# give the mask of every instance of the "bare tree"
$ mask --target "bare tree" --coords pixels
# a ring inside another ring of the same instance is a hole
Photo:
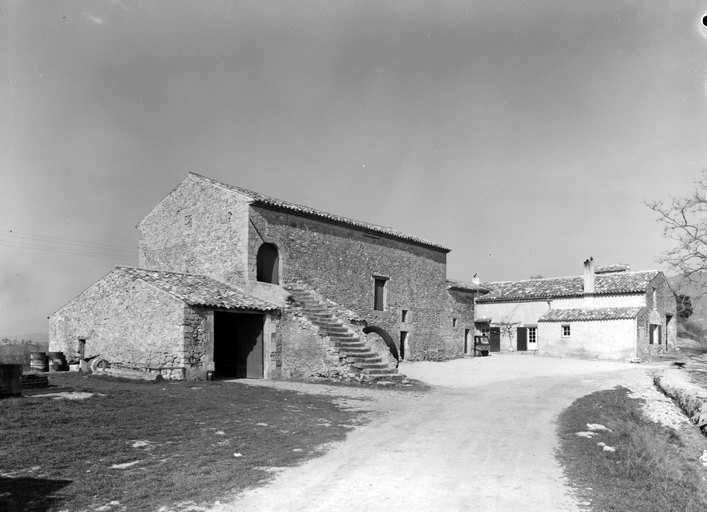
[[[701,179],[695,183],[695,191],[688,197],[671,197],[669,201],[646,201],[645,204],[658,215],[657,221],[662,225],[664,237],[675,241],[675,247],[659,255],[658,262],[665,265],[668,269],[683,276],[683,284],[693,284],[698,289],[703,289],[698,295],[704,295],[703,272],[707,272],[707,169],[703,169]]]
[[[516,331],[516,327],[521,324],[519,322],[502,321],[504,322],[498,322],[501,337],[507,337],[509,341],[509,350],[513,352],[513,338]]]

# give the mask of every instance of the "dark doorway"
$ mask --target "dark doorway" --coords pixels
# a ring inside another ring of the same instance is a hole
[[[468,355],[473,353],[473,345],[471,344],[470,329],[465,329],[464,332],[464,354]]]
[[[669,325],[673,317],[672,315],[666,315],[666,322],[665,327],[666,325],[665,334],[665,350],[668,351],[669,345],[668,346],[669,338]]]
[[[500,344],[501,340],[500,329],[499,327],[490,327],[489,333],[489,337],[490,351],[493,352],[500,352]]]
[[[400,360],[404,360],[405,358],[405,354],[407,353],[408,337],[408,332],[406,331],[400,331],[400,339],[399,350]]]
[[[265,243],[260,246],[257,255],[257,281],[276,284],[279,284],[279,259],[278,250],[275,245],[269,243]]]
[[[225,312],[214,312],[214,352],[215,374],[216,378],[263,378],[263,329],[264,315],[254,314],[244,314]]]
[[[517,351],[527,351],[527,333],[528,329],[524,327],[517,327]]]

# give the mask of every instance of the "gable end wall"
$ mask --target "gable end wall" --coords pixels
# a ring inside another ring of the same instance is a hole
[[[77,358],[78,338],[86,338],[85,357],[99,355],[112,363],[123,363],[134,368],[153,367],[176,368],[173,372],[169,370],[162,372],[165,377],[182,378],[185,357],[185,341],[184,320],[188,306],[167,293],[141,281],[133,279],[115,270],[93,285],[80,295],[52,315],[49,320],[49,351],[62,351],[69,360]]]
[[[140,233],[140,267],[149,269],[210,275],[239,286],[244,286],[246,277],[248,218],[249,199],[237,193],[209,183],[190,175],[152,211],[143,220],[138,226]]]

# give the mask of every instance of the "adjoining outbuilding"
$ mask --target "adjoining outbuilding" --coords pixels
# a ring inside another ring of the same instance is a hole
[[[166,378],[206,378],[206,371],[214,371],[225,377],[262,377],[274,371],[269,360],[263,360],[262,354],[275,351],[270,340],[281,315],[276,305],[245,293],[242,289],[207,276],[123,267],[118,267],[49,317],[51,346],[73,358],[83,355],[100,355],[115,365],[130,369],[158,372]]]
[[[544,355],[619,360],[629,360],[637,357],[647,361],[672,348],[676,339],[676,301],[668,282],[662,272],[656,270],[631,272],[628,265],[612,265],[595,268],[593,258],[584,262],[584,276],[485,283],[489,293],[478,298],[476,306],[477,328],[490,335],[494,350],[499,351],[504,344],[501,334],[505,335],[509,350],[534,351]]]

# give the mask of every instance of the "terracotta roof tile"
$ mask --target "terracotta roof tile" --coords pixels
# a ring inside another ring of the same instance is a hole
[[[134,268],[130,267],[117,267],[115,268],[131,277],[148,283],[182,300],[189,305],[209,306],[230,309],[242,309],[264,311],[273,311],[279,308],[275,305],[250,295],[240,288],[203,275],[169,272]]]
[[[560,322],[583,321],[603,321],[608,320],[631,319],[636,318],[639,313],[643,308],[641,307],[612,307],[610,308],[563,309],[557,309],[551,310],[540,318],[537,322]]]
[[[488,294],[481,297],[476,302],[483,303],[522,300],[543,300],[564,297],[579,297],[583,295],[583,276],[567,277],[484,283],[481,285],[490,290]],[[595,295],[610,295],[645,292],[649,283],[661,272],[652,269],[652,271],[622,272],[595,275]]]
[[[406,234],[391,228],[355,220],[323,212],[309,207],[303,206],[266,196],[256,192],[223,183],[213,179],[191,172],[189,174],[209,183],[234,191],[250,198],[256,206],[264,206],[294,212],[299,214],[353,227],[372,232],[387,235],[392,237],[441,250],[447,252],[451,252],[448,248],[414,236]]]

